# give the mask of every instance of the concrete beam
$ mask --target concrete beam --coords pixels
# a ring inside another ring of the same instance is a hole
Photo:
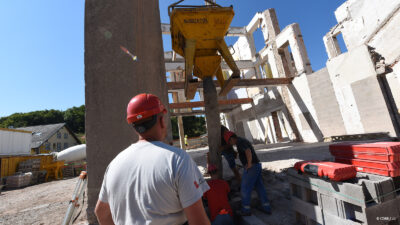
[[[262,20],[262,13],[258,12],[254,15],[254,16],[250,22],[246,27],[246,31],[251,34],[258,28]]]
[[[278,49],[283,48],[287,45],[289,45],[292,51],[294,61],[296,69],[296,75],[306,72],[308,74],[312,72],[311,65],[307,53],[300,29],[299,25],[296,23],[289,25],[282,30],[280,34],[276,38],[276,45]]]
[[[174,103],[170,103],[169,106],[170,109],[174,109],[191,108],[205,107],[205,102],[203,101],[198,101],[196,102],[188,102]],[[252,102],[254,100],[251,98],[243,98],[241,99],[236,99],[220,100],[218,101],[218,105],[227,105],[244,104],[248,104]]]
[[[193,110],[190,112],[182,112],[174,113],[170,113],[170,116],[174,116],[176,117],[183,116],[181,117],[190,116],[201,115],[205,115],[205,111],[203,110]],[[234,108],[227,108],[227,109],[225,108],[221,109],[220,107],[220,112],[223,113],[227,113],[231,112]]]
[[[247,32],[246,31],[246,27],[229,27],[228,31],[226,36],[245,36]],[[170,24],[161,23],[161,28],[162,34],[166,35],[170,35]]]
[[[204,115],[205,113],[205,111],[203,110],[192,110],[192,112],[185,112],[171,113],[171,116],[181,117],[186,116]]]
[[[175,61],[169,60],[171,59],[166,58],[165,61],[165,66],[166,72],[170,72],[183,71],[185,67],[185,63],[184,63],[183,59],[176,58],[178,59]],[[241,70],[246,69],[250,69],[254,68],[254,63],[250,60],[242,60],[238,61],[235,61],[236,64],[240,71]],[[222,70],[230,70],[229,66],[224,62],[221,63]]]
[[[172,61],[184,61],[184,58],[178,54],[177,54],[173,51],[168,51],[164,52],[164,58],[165,62]]]
[[[239,88],[258,87],[279,86],[282,86],[290,84],[293,78],[269,78],[265,79],[241,79],[236,83],[235,88]],[[176,91],[184,89],[184,82],[168,82],[167,84],[169,92]],[[202,82],[198,82],[198,89],[202,89],[204,87],[203,86]],[[219,83],[216,81],[214,81],[215,86],[219,88]]]

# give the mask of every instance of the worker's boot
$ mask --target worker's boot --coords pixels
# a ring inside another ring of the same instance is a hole
[[[264,203],[266,204],[261,205],[258,209],[263,212],[267,214],[271,214],[271,208],[269,203]]]

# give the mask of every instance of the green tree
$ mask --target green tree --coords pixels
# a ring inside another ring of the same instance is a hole
[[[185,135],[188,135],[188,137],[197,137],[206,133],[206,129],[205,120],[203,116],[189,116],[187,117],[183,117],[183,123]],[[176,117],[172,117],[171,119],[172,127],[173,138],[178,140],[179,136],[179,132],[177,123],[177,119]]]
[[[83,105],[79,107],[74,107],[67,109],[64,113],[64,120],[67,124],[70,129],[71,129],[76,133],[84,133],[85,131],[85,106]]]
[[[83,105],[79,107],[73,107],[68,109],[64,112],[59,110],[48,110],[36,111],[25,113],[15,113],[9,116],[0,118],[0,127],[4,128],[13,127],[15,128],[22,127],[51,124],[61,123],[65,122],[70,129],[75,133],[85,133],[85,106]]]

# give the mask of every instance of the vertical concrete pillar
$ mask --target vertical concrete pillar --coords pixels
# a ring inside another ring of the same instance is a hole
[[[275,132],[277,139],[278,142],[282,142],[283,140],[283,138],[280,125],[278,116],[277,111],[273,111],[275,112],[271,112],[271,114],[274,126]]]
[[[284,63],[285,55],[287,55],[287,52],[282,52],[280,53],[276,45],[276,36],[280,33],[280,29],[276,13],[274,9],[269,9],[263,12],[263,17],[265,21],[264,38],[268,38],[271,43],[271,49],[273,53],[272,59],[275,64],[275,68],[277,72],[279,77],[286,77],[289,75],[287,70],[287,64],[285,69]],[[282,88],[281,91],[282,98],[285,104],[285,108],[283,110],[286,114],[288,118],[290,125],[294,132],[295,136],[295,141],[301,141],[301,137],[298,129],[296,124],[294,120],[294,115],[289,97],[289,93],[287,88]],[[268,35],[265,33],[268,32]]]
[[[212,77],[206,77],[203,81],[203,88],[205,107],[206,120],[208,136],[209,151],[209,155],[210,163],[216,165],[219,169],[219,175],[222,179],[222,171],[221,154],[218,149],[221,144],[220,114],[219,110],[217,93]]]
[[[324,43],[328,56],[329,59],[333,58],[341,54],[341,50],[336,37],[328,33],[323,38]]]
[[[185,135],[184,132],[183,120],[182,116],[178,116],[177,119],[179,135],[181,149],[185,149],[186,151],[186,148],[184,140]]]
[[[291,48],[297,72],[297,74],[304,73],[308,74],[312,73],[312,70],[309,58],[308,57],[307,51],[304,43],[300,29],[299,24],[296,23],[291,25],[291,27],[293,31],[293,37],[289,37],[289,43]]]
[[[152,93],[160,97],[163,103],[168,107],[168,97],[166,85],[165,70],[158,0],[121,0],[117,3],[106,0],[86,0],[85,5],[85,77],[86,131],[88,174],[88,201],[87,212],[89,224],[93,224],[97,222],[93,211],[98,198],[105,170],[110,161],[125,148],[137,140],[137,136],[134,132],[133,128],[126,123],[126,106],[130,99],[137,94],[145,92]],[[121,50],[121,45],[138,58],[135,62],[132,57]],[[170,131],[169,140],[173,136]],[[170,121],[168,116],[166,121]]]

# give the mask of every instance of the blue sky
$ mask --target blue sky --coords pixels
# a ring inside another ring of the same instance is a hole
[[[84,0],[37,0],[33,1],[19,0],[0,0],[0,103],[0,117],[9,115],[18,112],[25,112],[48,109],[64,110],[70,107],[84,105]],[[292,23],[299,22],[313,70],[318,70],[325,66],[327,58],[322,38],[336,22],[333,11],[346,0],[307,0],[303,1],[293,0],[216,0],[221,5],[234,5],[235,15],[231,26],[243,26],[247,25],[255,13],[270,8],[275,8],[281,28]],[[166,0],[160,0],[161,21],[168,24],[167,6],[176,1]],[[256,48],[261,48],[263,41],[260,33],[255,33]],[[165,50],[171,50],[170,38],[163,36]],[[186,0],[184,4],[203,4],[202,0]],[[229,39],[227,44],[233,44],[234,39]]]

